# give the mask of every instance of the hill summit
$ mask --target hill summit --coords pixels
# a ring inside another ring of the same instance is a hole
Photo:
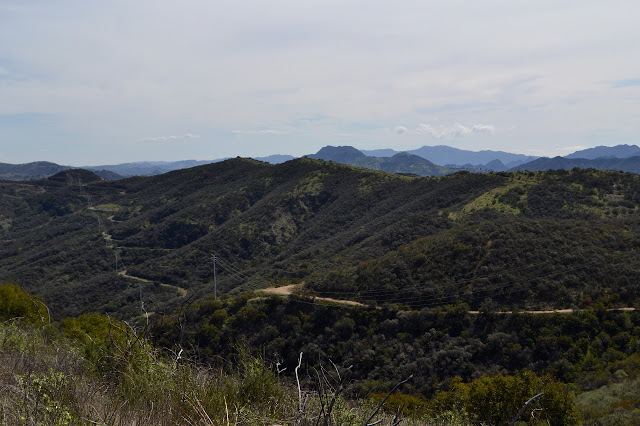
[[[319,150],[316,154],[309,155],[308,158],[317,159],[328,161],[332,161],[344,164],[351,164],[362,157],[366,157],[366,155],[352,146],[325,146]]]
[[[404,152],[397,153],[390,157],[384,157],[368,156],[355,148],[350,146],[325,146],[315,154],[307,156],[310,158],[318,159],[365,168],[403,174],[411,174],[419,176],[441,176],[453,173],[460,170],[457,169],[439,166],[420,156]]]
[[[611,158],[626,158],[640,155],[640,146],[623,144],[611,147],[599,146],[578,151],[568,155],[564,158],[573,159],[588,159]]]

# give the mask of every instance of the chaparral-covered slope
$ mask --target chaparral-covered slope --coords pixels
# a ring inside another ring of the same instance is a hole
[[[218,292],[223,293],[287,282],[306,282],[307,289],[370,303],[403,303],[420,307],[464,301],[476,308],[490,297],[496,304],[523,307],[583,305],[604,296],[618,297],[621,304],[632,304],[637,296],[635,288],[639,269],[634,255],[638,245],[638,204],[640,177],[630,174],[589,170],[485,174],[460,173],[440,178],[414,178],[303,158],[276,165],[240,158],[151,177],[141,177],[109,182],[75,169],[38,182],[0,182],[0,281],[15,281],[24,288],[39,294],[62,316],[97,309],[125,316],[137,314],[139,310],[160,311],[213,292],[212,253],[218,256]]]

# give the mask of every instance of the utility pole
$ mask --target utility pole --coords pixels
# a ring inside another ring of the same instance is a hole
[[[217,300],[217,287],[216,268],[216,264],[217,258],[215,254],[213,255],[212,256],[213,262],[214,282],[214,300]]]

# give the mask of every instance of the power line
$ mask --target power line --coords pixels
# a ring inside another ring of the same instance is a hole
[[[214,286],[214,300],[217,300],[217,288],[216,269],[216,255],[212,254],[211,257],[212,257],[213,265]]]
[[[595,265],[595,262],[592,262],[561,271],[552,271],[545,274],[540,274],[527,280],[514,280],[507,284],[501,284],[485,287],[465,295],[466,289],[457,289],[451,294],[443,296],[432,296],[426,295],[397,297],[385,302],[400,303],[405,303],[414,308],[418,308],[442,306],[458,301],[471,301],[488,296],[489,291],[493,294],[497,291],[511,288],[511,290],[501,292],[502,296],[529,290],[536,285],[535,280],[546,277],[565,273],[569,273]],[[318,302],[315,298],[313,301],[302,302],[297,299],[291,299],[297,302],[327,306],[336,306],[335,304]],[[366,301],[378,301],[375,299],[368,299],[360,297],[357,300]],[[615,267],[615,265],[609,265],[603,270],[609,270]],[[526,283],[522,288],[512,288],[519,284]],[[405,289],[399,287],[395,292],[401,291]],[[339,307],[345,308],[345,305]]]
[[[397,295],[398,291],[417,290],[425,290],[426,283],[420,283],[409,286],[392,289],[372,289],[364,290],[342,291],[335,290],[331,291],[314,290],[315,294],[323,296],[327,295],[356,297],[362,300],[374,300],[378,297],[387,297],[390,295]],[[441,284],[433,284],[427,289],[434,290],[449,290],[454,286],[458,286],[505,275],[509,273],[521,272],[532,268],[539,269],[545,266],[554,266],[551,264],[540,265],[532,264],[527,267],[521,267],[495,273],[487,276],[467,278]],[[601,262],[593,262],[583,264],[559,271],[551,271],[544,274],[538,274],[531,279],[564,273],[568,273],[594,266],[599,265]],[[522,282],[522,280],[516,280],[512,282]],[[636,255],[630,251],[629,255]]]

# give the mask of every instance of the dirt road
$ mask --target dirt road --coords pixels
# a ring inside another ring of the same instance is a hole
[[[277,295],[286,296],[293,294],[293,291],[301,286],[301,284],[297,284],[279,287],[273,287],[260,290],[262,292],[269,294],[273,294]],[[367,306],[361,303],[353,301],[329,298],[321,297],[313,297],[314,300],[330,302],[347,305],[356,306]]]
[[[118,272],[118,274],[124,277],[136,280],[147,283],[152,283],[153,281],[143,278],[130,275],[128,275],[126,270],[122,270]],[[180,293],[181,297],[185,297],[187,294],[187,290],[177,286],[161,283],[160,284],[161,286],[171,288],[176,290]]]

